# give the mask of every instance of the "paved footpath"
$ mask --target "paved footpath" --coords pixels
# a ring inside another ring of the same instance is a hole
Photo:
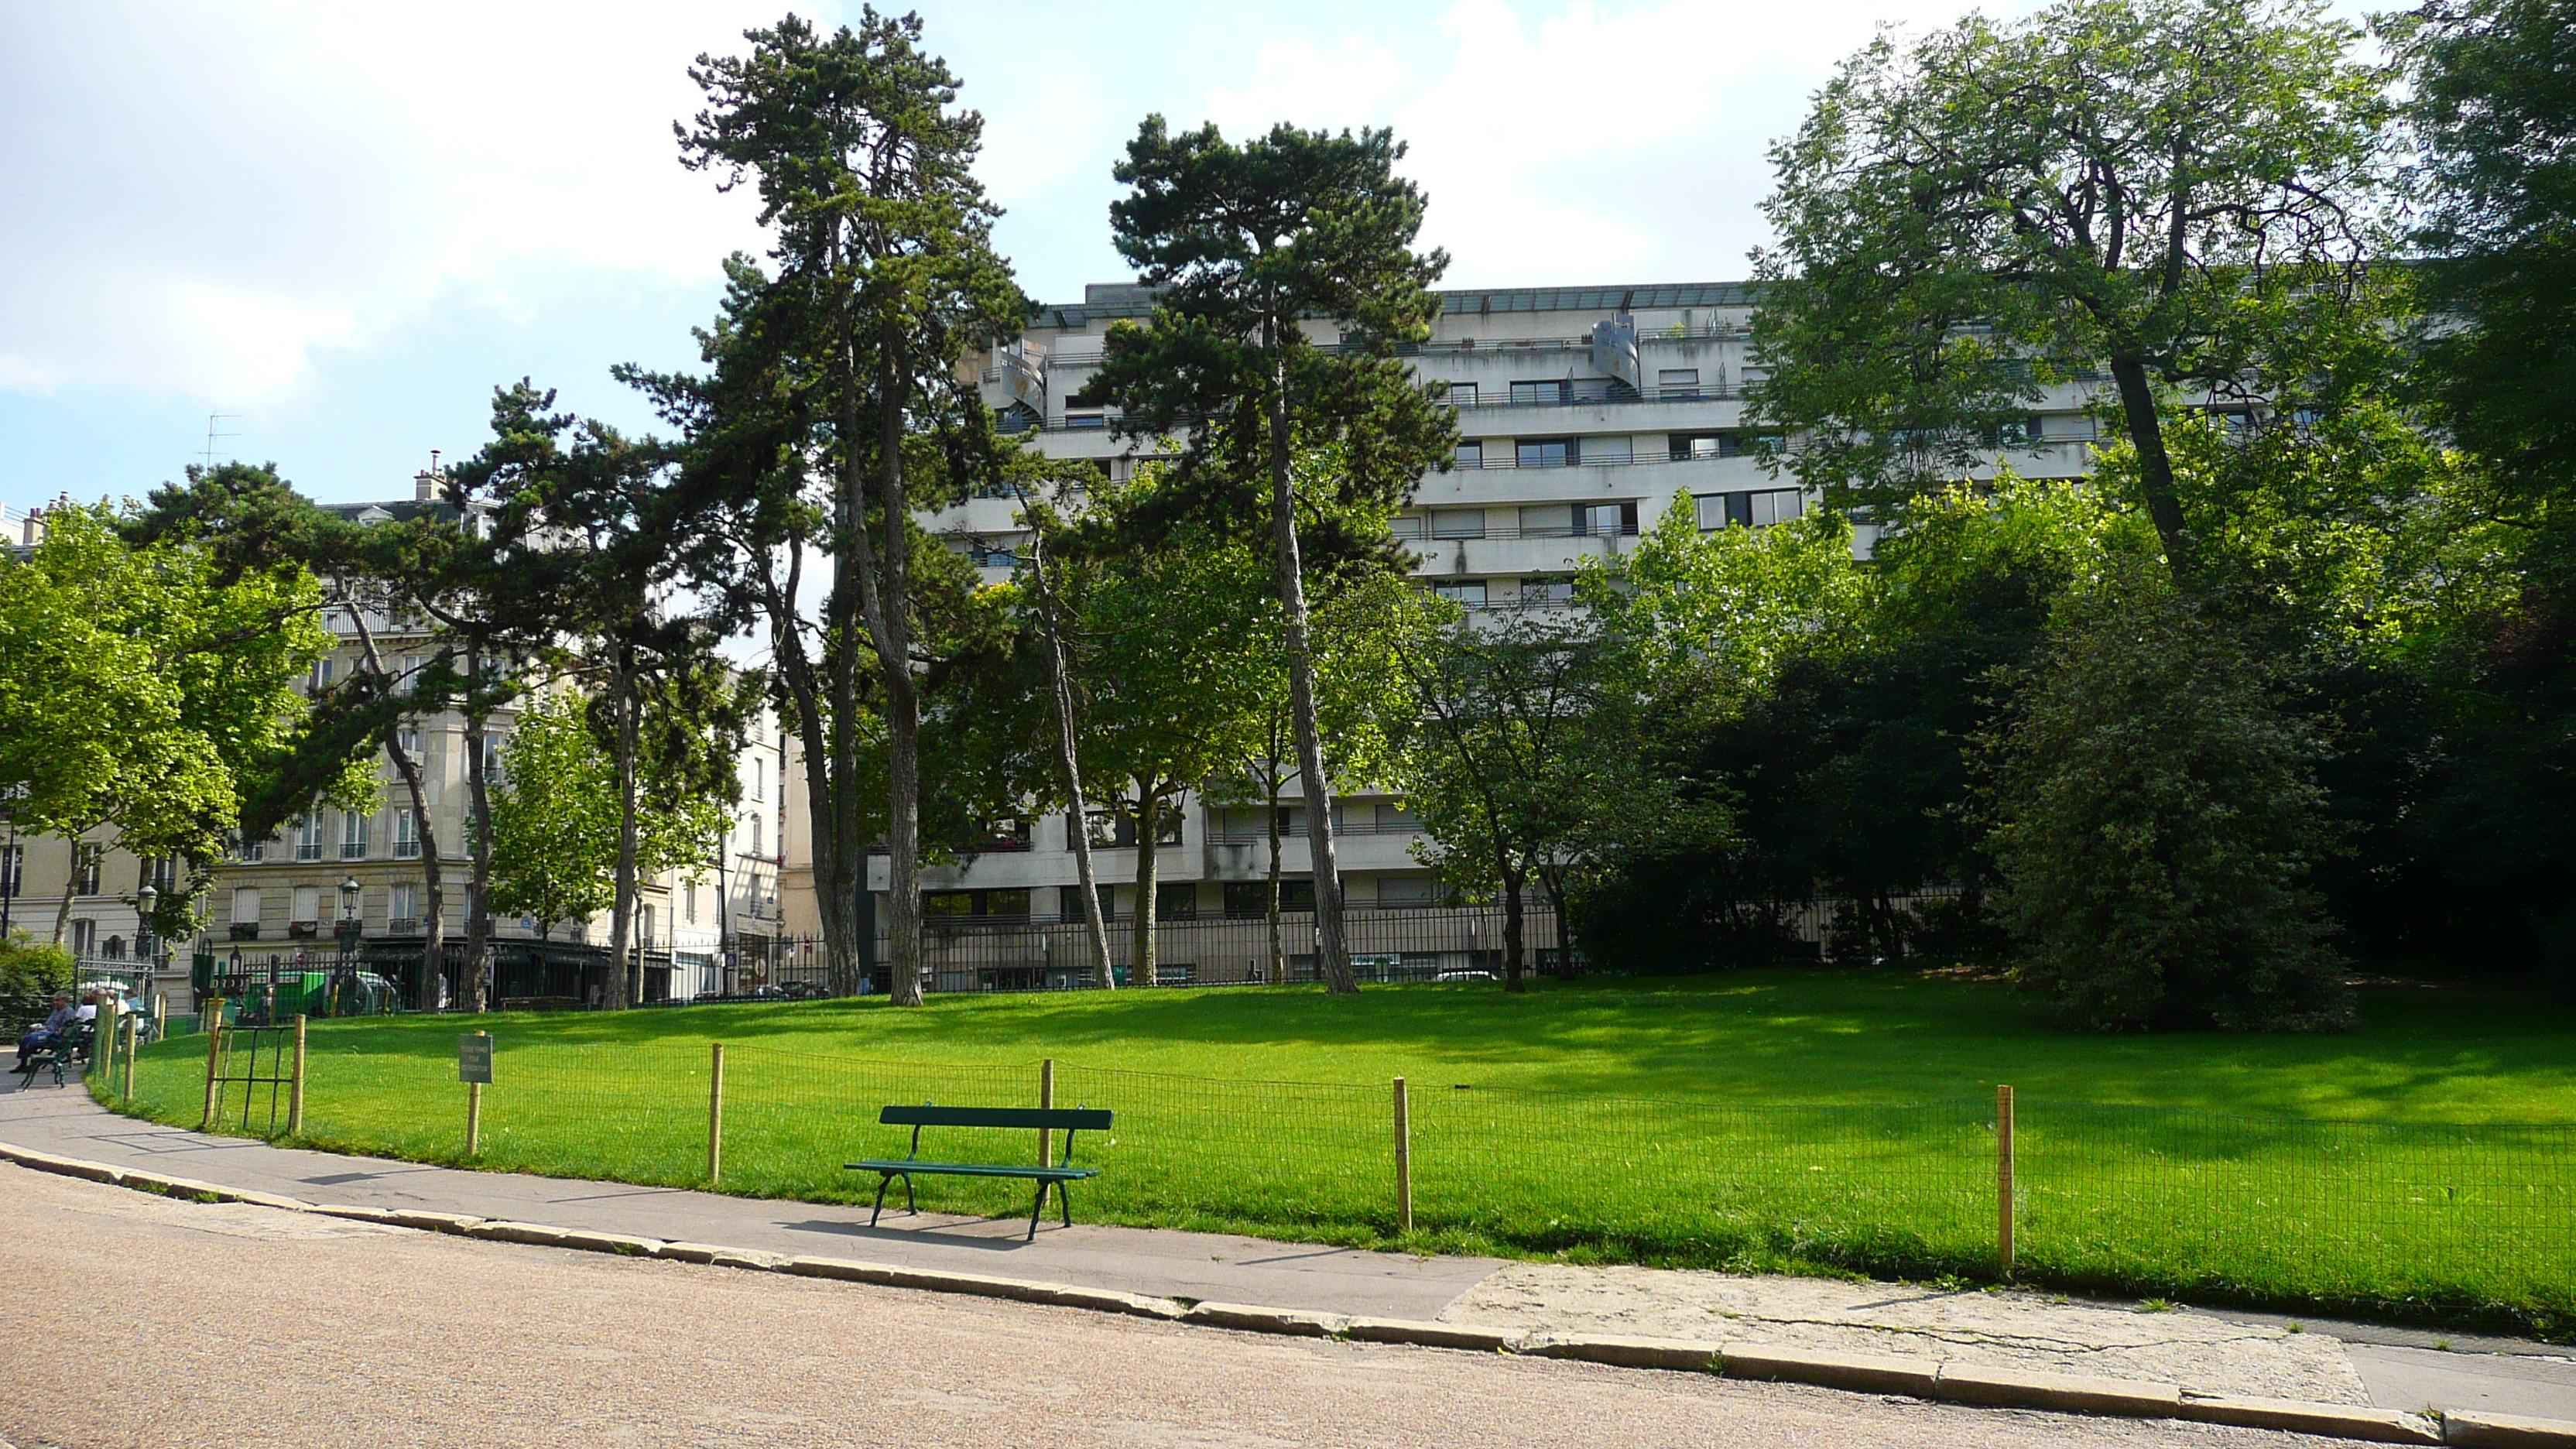
[[[2566,1349],[2519,1341],[2192,1309],[2163,1312],[2021,1292],[1949,1291],[1913,1285],[1411,1256],[1213,1234],[1050,1223],[1024,1242],[1025,1220],[889,1215],[873,1230],[863,1209],[518,1174],[488,1173],[298,1150],[146,1124],[105,1112],[79,1089],[38,1086],[0,1091],[0,1141],[43,1152],[322,1203],[460,1214],[778,1254],[851,1258],[908,1268],[1064,1283],[1158,1297],[1499,1328],[1745,1343],[2178,1384],[2199,1392],[2412,1410],[2464,1410],[2576,1420],[2576,1356]]]

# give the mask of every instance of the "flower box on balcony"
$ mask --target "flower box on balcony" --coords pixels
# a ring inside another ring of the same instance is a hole
[[[288,938],[293,939],[311,939],[318,937],[318,923],[314,921],[293,921],[288,924]]]
[[[230,922],[229,939],[237,941],[258,939],[260,935],[260,924],[256,922]]]

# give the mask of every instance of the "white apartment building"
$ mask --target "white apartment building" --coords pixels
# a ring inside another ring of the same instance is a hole
[[[1579,564],[1621,554],[1681,499],[1704,530],[1775,524],[1813,505],[1791,477],[1763,466],[1774,440],[1745,427],[1741,389],[1764,374],[1747,343],[1752,289],[1745,283],[1447,290],[1430,340],[1408,351],[1419,378],[1445,384],[1460,427],[1454,469],[1424,477],[1397,523],[1422,583],[1476,611],[1564,603]],[[1090,460],[1115,479],[1128,476],[1149,444],[1116,436],[1116,416],[1087,395],[1110,325],[1150,318],[1150,291],[1134,285],[1091,285],[1081,303],[1043,307],[1022,340],[982,360],[983,395],[1004,423],[1051,457]],[[1200,918],[1261,916],[1268,856],[1262,811],[1189,800],[1167,817],[1159,914]],[[1060,814],[1020,825],[1020,839],[924,875],[931,919],[1071,916],[1079,912],[1068,820]],[[1434,905],[1440,892],[1411,852],[1419,833],[1402,800],[1357,780],[1337,783],[1340,864],[1352,908]],[[2033,412],[2025,435],[1998,456],[2027,476],[2078,476],[2087,470],[2094,426],[2082,386],[2063,388]],[[981,497],[923,520],[997,579],[1007,576],[1023,538],[1015,501]],[[1117,881],[1117,914],[1132,914],[1133,849],[1108,822],[1095,822],[1096,866],[1104,883]],[[1293,881],[1310,873],[1302,799],[1279,800],[1288,817],[1284,870]],[[1328,322],[1309,329],[1327,346],[1338,334]],[[870,887],[885,886],[881,861]]]

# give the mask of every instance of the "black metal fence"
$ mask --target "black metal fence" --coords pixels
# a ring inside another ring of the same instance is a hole
[[[424,940],[396,937],[278,950],[198,954],[192,983],[200,996],[223,996],[247,1021],[462,1009],[468,956],[461,939],[444,940],[440,970],[426,970]],[[924,922],[921,968],[924,989],[949,993],[1093,989],[1098,985],[1086,923],[1079,917],[1033,915],[932,917]],[[1937,889],[1872,900],[1826,897],[1741,903],[1711,929],[1737,939],[1733,960],[1848,960],[1908,954],[1908,944],[1959,901],[1958,891]],[[637,1005],[816,998],[837,994],[823,941],[815,937],[745,937],[729,948],[677,949],[664,942],[629,949],[630,1000]],[[1385,983],[1490,980],[1505,975],[1507,911],[1499,904],[1354,909],[1344,918],[1354,968],[1362,981]],[[1312,909],[1282,911],[1275,934],[1266,916],[1160,917],[1154,929],[1154,982],[1158,986],[1220,986],[1312,982],[1318,978]],[[595,1009],[606,1003],[613,965],[609,948],[599,943],[505,937],[489,945],[489,1004],[495,1009]],[[1543,976],[1648,967],[1653,963],[1592,962],[1552,906],[1535,899],[1523,908],[1523,969]],[[879,994],[891,988],[890,948],[880,918],[875,938],[864,943],[850,987]],[[1140,941],[1134,917],[1109,922],[1110,969],[1118,986],[1135,986]]]

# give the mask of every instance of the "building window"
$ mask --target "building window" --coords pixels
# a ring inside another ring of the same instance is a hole
[[[1539,606],[1562,606],[1573,602],[1573,581],[1565,578],[1532,577],[1522,579],[1520,587],[1520,599],[1525,604]]]
[[[1448,385],[1446,396],[1448,402],[1454,407],[1473,407],[1479,404],[1479,385],[1474,382],[1453,382]]]
[[[1696,500],[1699,527],[1705,532],[1727,527],[1765,527],[1800,517],[1803,511],[1803,497],[1798,489],[1779,489],[1700,495]]]
[[[1564,404],[1570,400],[1571,384],[1566,378],[1510,382],[1510,400],[1514,406],[1551,405]]]
[[[1468,608],[1482,608],[1487,601],[1487,586],[1485,580],[1452,580],[1435,582],[1431,590],[1440,597]]]
[[[235,925],[256,925],[262,918],[262,899],[260,889],[247,887],[235,889],[232,894],[229,922]]]
[[[1226,882],[1223,889],[1225,915],[1230,919],[1264,919],[1268,913],[1268,881]],[[1283,877],[1280,882],[1280,908],[1282,912],[1311,912],[1314,908],[1313,882],[1310,877]]]
[[[328,689],[332,683],[334,663],[333,659],[327,656],[318,660],[313,664],[309,677],[309,685],[312,692],[318,693]]]
[[[1485,536],[1485,512],[1481,509],[1440,509],[1431,514],[1432,536],[1441,539],[1460,539],[1481,538]]]
[[[97,953],[97,935],[95,921],[77,918],[71,924],[71,942],[73,953],[77,956],[89,956]]]
[[[1603,435],[1582,439],[1580,447],[1580,462],[1589,465],[1603,464],[1624,465],[1633,461],[1632,441],[1628,435]]]
[[[1696,399],[1701,396],[1699,371],[1695,368],[1664,368],[1657,372],[1657,395],[1667,399]]]
[[[1483,445],[1481,441],[1463,441],[1456,445],[1454,457],[1456,467],[1462,470],[1481,470],[1483,466]]]
[[[317,814],[307,814],[300,819],[297,828],[296,860],[303,861],[319,860],[322,856],[322,828]]]
[[[495,735],[486,735],[483,741],[483,772],[486,783],[499,783],[502,778],[502,737]]]
[[[1418,539],[1425,536],[1426,515],[1419,513],[1397,514],[1390,522],[1390,533],[1392,537],[1403,539]]]
[[[1088,815],[1088,838],[1092,846],[1106,848],[1133,848],[1138,842],[1137,824],[1133,816],[1122,812],[1094,809]],[[1167,805],[1157,816],[1157,845],[1178,845],[1184,842],[1184,824],[1180,811]]]
[[[755,812],[747,818],[747,828],[750,854],[755,857],[765,857],[765,839],[763,817]]]
[[[922,906],[924,919],[949,920],[988,918],[1025,919],[1030,913],[1031,894],[1026,888],[985,890],[924,892]]]
[[[291,926],[313,927],[320,920],[320,890],[319,886],[303,885],[292,888],[290,919]]]
[[[419,857],[421,850],[417,819],[413,810],[406,807],[396,809],[394,817],[394,853],[397,858],[409,859]]]
[[[100,894],[102,888],[101,867],[104,851],[102,846],[91,844],[77,844],[75,848],[75,895],[92,896]]]
[[[750,798],[755,801],[765,800],[766,761],[756,756],[752,761],[752,777],[750,783]]]
[[[364,859],[368,853],[369,819],[367,815],[352,811],[344,813],[344,829],[340,852],[341,858],[347,860]]]
[[[11,844],[0,848],[0,896],[17,897],[23,893],[24,846]]]
[[[1634,499],[1618,502],[1582,506],[1574,510],[1575,531],[1588,536],[1637,535],[1639,519],[1638,504]]]
[[[413,883],[401,882],[393,885],[389,892],[387,929],[394,933],[407,933],[419,928],[419,888]]]
[[[1438,900],[1437,879],[1430,876],[1381,876],[1377,881],[1378,905],[1382,908],[1418,908],[1436,905]]]
[[[1516,466],[1522,468],[1562,467],[1574,464],[1579,458],[1578,446],[1573,438],[1516,439]]]

